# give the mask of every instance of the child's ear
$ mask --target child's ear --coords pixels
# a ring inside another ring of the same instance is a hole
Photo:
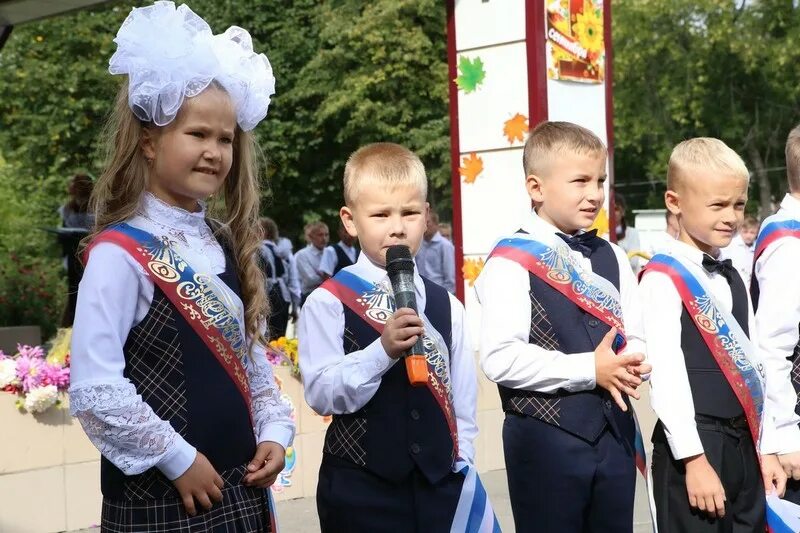
[[[357,230],[353,218],[353,214],[350,208],[344,205],[340,210],[339,214],[343,225],[348,234],[352,237],[357,238]]]
[[[676,192],[671,190],[666,190],[664,198],[666,207],[668,211],[677,216],[681,214],[680,201],[680,194]]]
[[[542,192],[543,179],[537,175],[531,174],[526,177],[526,188],[530,198],[533,202],[538,204],[543,202],[543,190]]]
[[[140,147],[144,156],[148,160],[154,160],[156,152],[155,143],[155,136],[153,131],[149,128],[144,127],[142,131],[142,136],[140,142]]]

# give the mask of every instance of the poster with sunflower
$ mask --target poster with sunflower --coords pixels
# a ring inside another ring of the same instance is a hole
[[[545,0],[547,25],[546,32],[547,46],[548,78],[556,80],[564,80],[583,83],[600,84],[604,79],[605,52],[603,22],[603,0]]]

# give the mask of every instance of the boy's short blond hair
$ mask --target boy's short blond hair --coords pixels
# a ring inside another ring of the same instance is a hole
[[[526,176],[543,174],[554,156],[569,153],[583,155],[596,153],[606,155],[607,151],[606,147],[600,138],[588,129],[570,122],[546,121],[536,126],[529,134],[524,147],[523,156],[523,165]]]
[[[788,185],[791,192],[800,192],[800,124],[790,131],[786,141],[785,152]]]
[[[670,156],[667,173],[667,189],[676,191],[682,184],[692,169],[701,169],[739,177],[749,181],[749,172],[744,162],[736,152],[719,139],[707,137],[699,137],[686,140],[676,145]]]
[[[758,229],[760,227],[760,223],[758,219],[752,215],[748,215],[743,218],[742,228],[754,228]]]
[[[391,188],[399,186],[409,186],[417,188],[420,192],[423,198],[427,198],[427,179],[424,166],[418,156],[410,150],[398,144],[385,142],[381,142],[362,146],[349,157],[344,169],[344,197],[346,205],[352,206],[365,186],[374,185],[384,188]]]
[[[304,229],[304,234],[307,241],[310,241],[310,236],[314,231],[321,230],[328,231],[328,227],[327,224],[321,221],[316,221],[307,224]]]

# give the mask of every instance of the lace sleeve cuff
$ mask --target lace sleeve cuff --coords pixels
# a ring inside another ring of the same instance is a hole
[[[136,475],[156,466],[170,479],[174,479],[183,473],[193,462],[196,451],[172,427],[169,423],[159,418],[147,403],[138,395],[134,386],[127,379],[112,382],[76,384],[70,388],[70,411],[80,422],[89,439],[102,454],[127,475]]]
[[[291,444],[294,436],[295,428],[291,407],[282,398],[281,393],[276,384],[271,366],[263,352],[263,348],[256,346],[252,359],[248,359],[246,367],[250,379],[252,399],[253,418],[255,427],[254,431],[258,442],[270,441],[277,442],[287,449]]]

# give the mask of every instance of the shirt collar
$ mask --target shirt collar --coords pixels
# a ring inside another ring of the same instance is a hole
[[[205,220],[206,212],[206,208],[204,202],[199,202],[201,209],[196,212],[190,212],[178,207],[170,205],[159,199],[150,192],[145,192],[142,196],[138,211],[141,216],[168,227],[197,234],[208,230]]]
[[[787,193],[784,197],[780,205],[780,209],[788,211],[792,216],[796,218],[800,218],[800,200],[791,195],[792,194]]]
[[[352,272],[367,281],[374,283],[385,281],[388,283],[388,275],[384,267],[377,265],[370,260],[366,253],[361,252],[358,257],[355,264],[351,267],[345,267],[349,270],[352,269]],[[418,292],[423,282],[416,267],[416,259],[415,257],[414,280],[415,286]]]
[[[545,234],[564,234],[564,232],[545,220],[536,213],[535,209],[531,209],[531,216],[526,218],[522,225],[522,229],[533,236]],[[574,234],[576,235],[586,231],[582,229]]]
[[[702,267],[703,258],[706,254],[704,252],[697,248],[681,241],[674,239],[668,244],[668,249],[672,254],[684,259],[688,260]]]

